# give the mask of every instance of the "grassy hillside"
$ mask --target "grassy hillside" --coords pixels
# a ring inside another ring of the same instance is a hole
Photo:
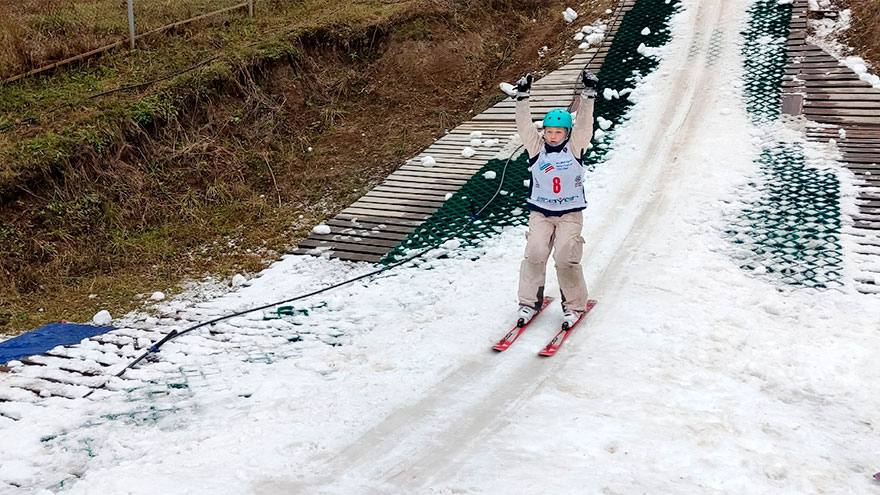
[[[342,2],[305,0],[293,3],[258,3],[263,12],[254,21],[238,15],[157,36],[132,53],[124,50],[42,77],[0,87],[0,271],[0,332],[16,332],[56,319],[86,320],[100,307],[118,314],[142,304],[137,295],[158,290],[173,292],[182,281],[207,275],[222,277],[238,271],[255,270],[306,234],[312,225],[355,200],[402,162],[450,128],[498,100],[497,83],[527,71],[556,66],[570,47],[574,27],[561,22],[565,2],[549,0],[479,2],[467,1]],[[580,9],[604,12],[611,0],[592,0]],[[544,58],[536,55],[543,44],[553,49]]]
[[[56,0],[32,0],[16,1],[2,0],[0,4],[0,80],[20,73],[100,47],[128,37],[127,9],[125,1],[113,0],[77,0],[64,2]],[[135,0],[134,5],[137,33],[144,33],[168,24],[241,3],[233,0]],[[263,7],[275,9],[279,6],[266,3]]]

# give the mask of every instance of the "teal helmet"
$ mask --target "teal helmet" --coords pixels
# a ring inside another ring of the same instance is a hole
[[[549,111],[545,116],[543,120],[543,127],[559,127],[571,130],[573,126],[573,120],[571,114],[563,109],[557,108]]]

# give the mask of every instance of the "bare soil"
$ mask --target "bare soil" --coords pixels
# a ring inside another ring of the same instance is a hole
[[[844,8],[850,8],[852,12],[852,20],[851,27],[846,33],[846,42],[863,58],[872,64],[875,69],[880,68],[880,1],[874,0],[840,0]]]

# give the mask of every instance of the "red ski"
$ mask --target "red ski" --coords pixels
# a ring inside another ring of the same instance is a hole
[[[521,327],[516,325],[500,340],[493,347],[494,351],[502,352],[511,346],[515,341],[526,329],[533,320],[552,302],[553,298],[551,297],[544,297],[541,307],[533,317]]]
[[[549,357],[555,355],[573,330],[578,325],[597,303],[597,300],[588,300],[584,313],[580,317],[570,328],[562,328],[539,353],[540,356]]]

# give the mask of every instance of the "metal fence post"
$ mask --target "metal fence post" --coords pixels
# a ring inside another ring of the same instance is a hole
[[[254,16],[254,9],[253,0],[248,0],[248,11],[249,17],[253,18]]]
[[[135,49],[135,36],[136,36],[134,15],[133,0],[127,0],[127,8],[129,29],[130,41],[130,49]]]

